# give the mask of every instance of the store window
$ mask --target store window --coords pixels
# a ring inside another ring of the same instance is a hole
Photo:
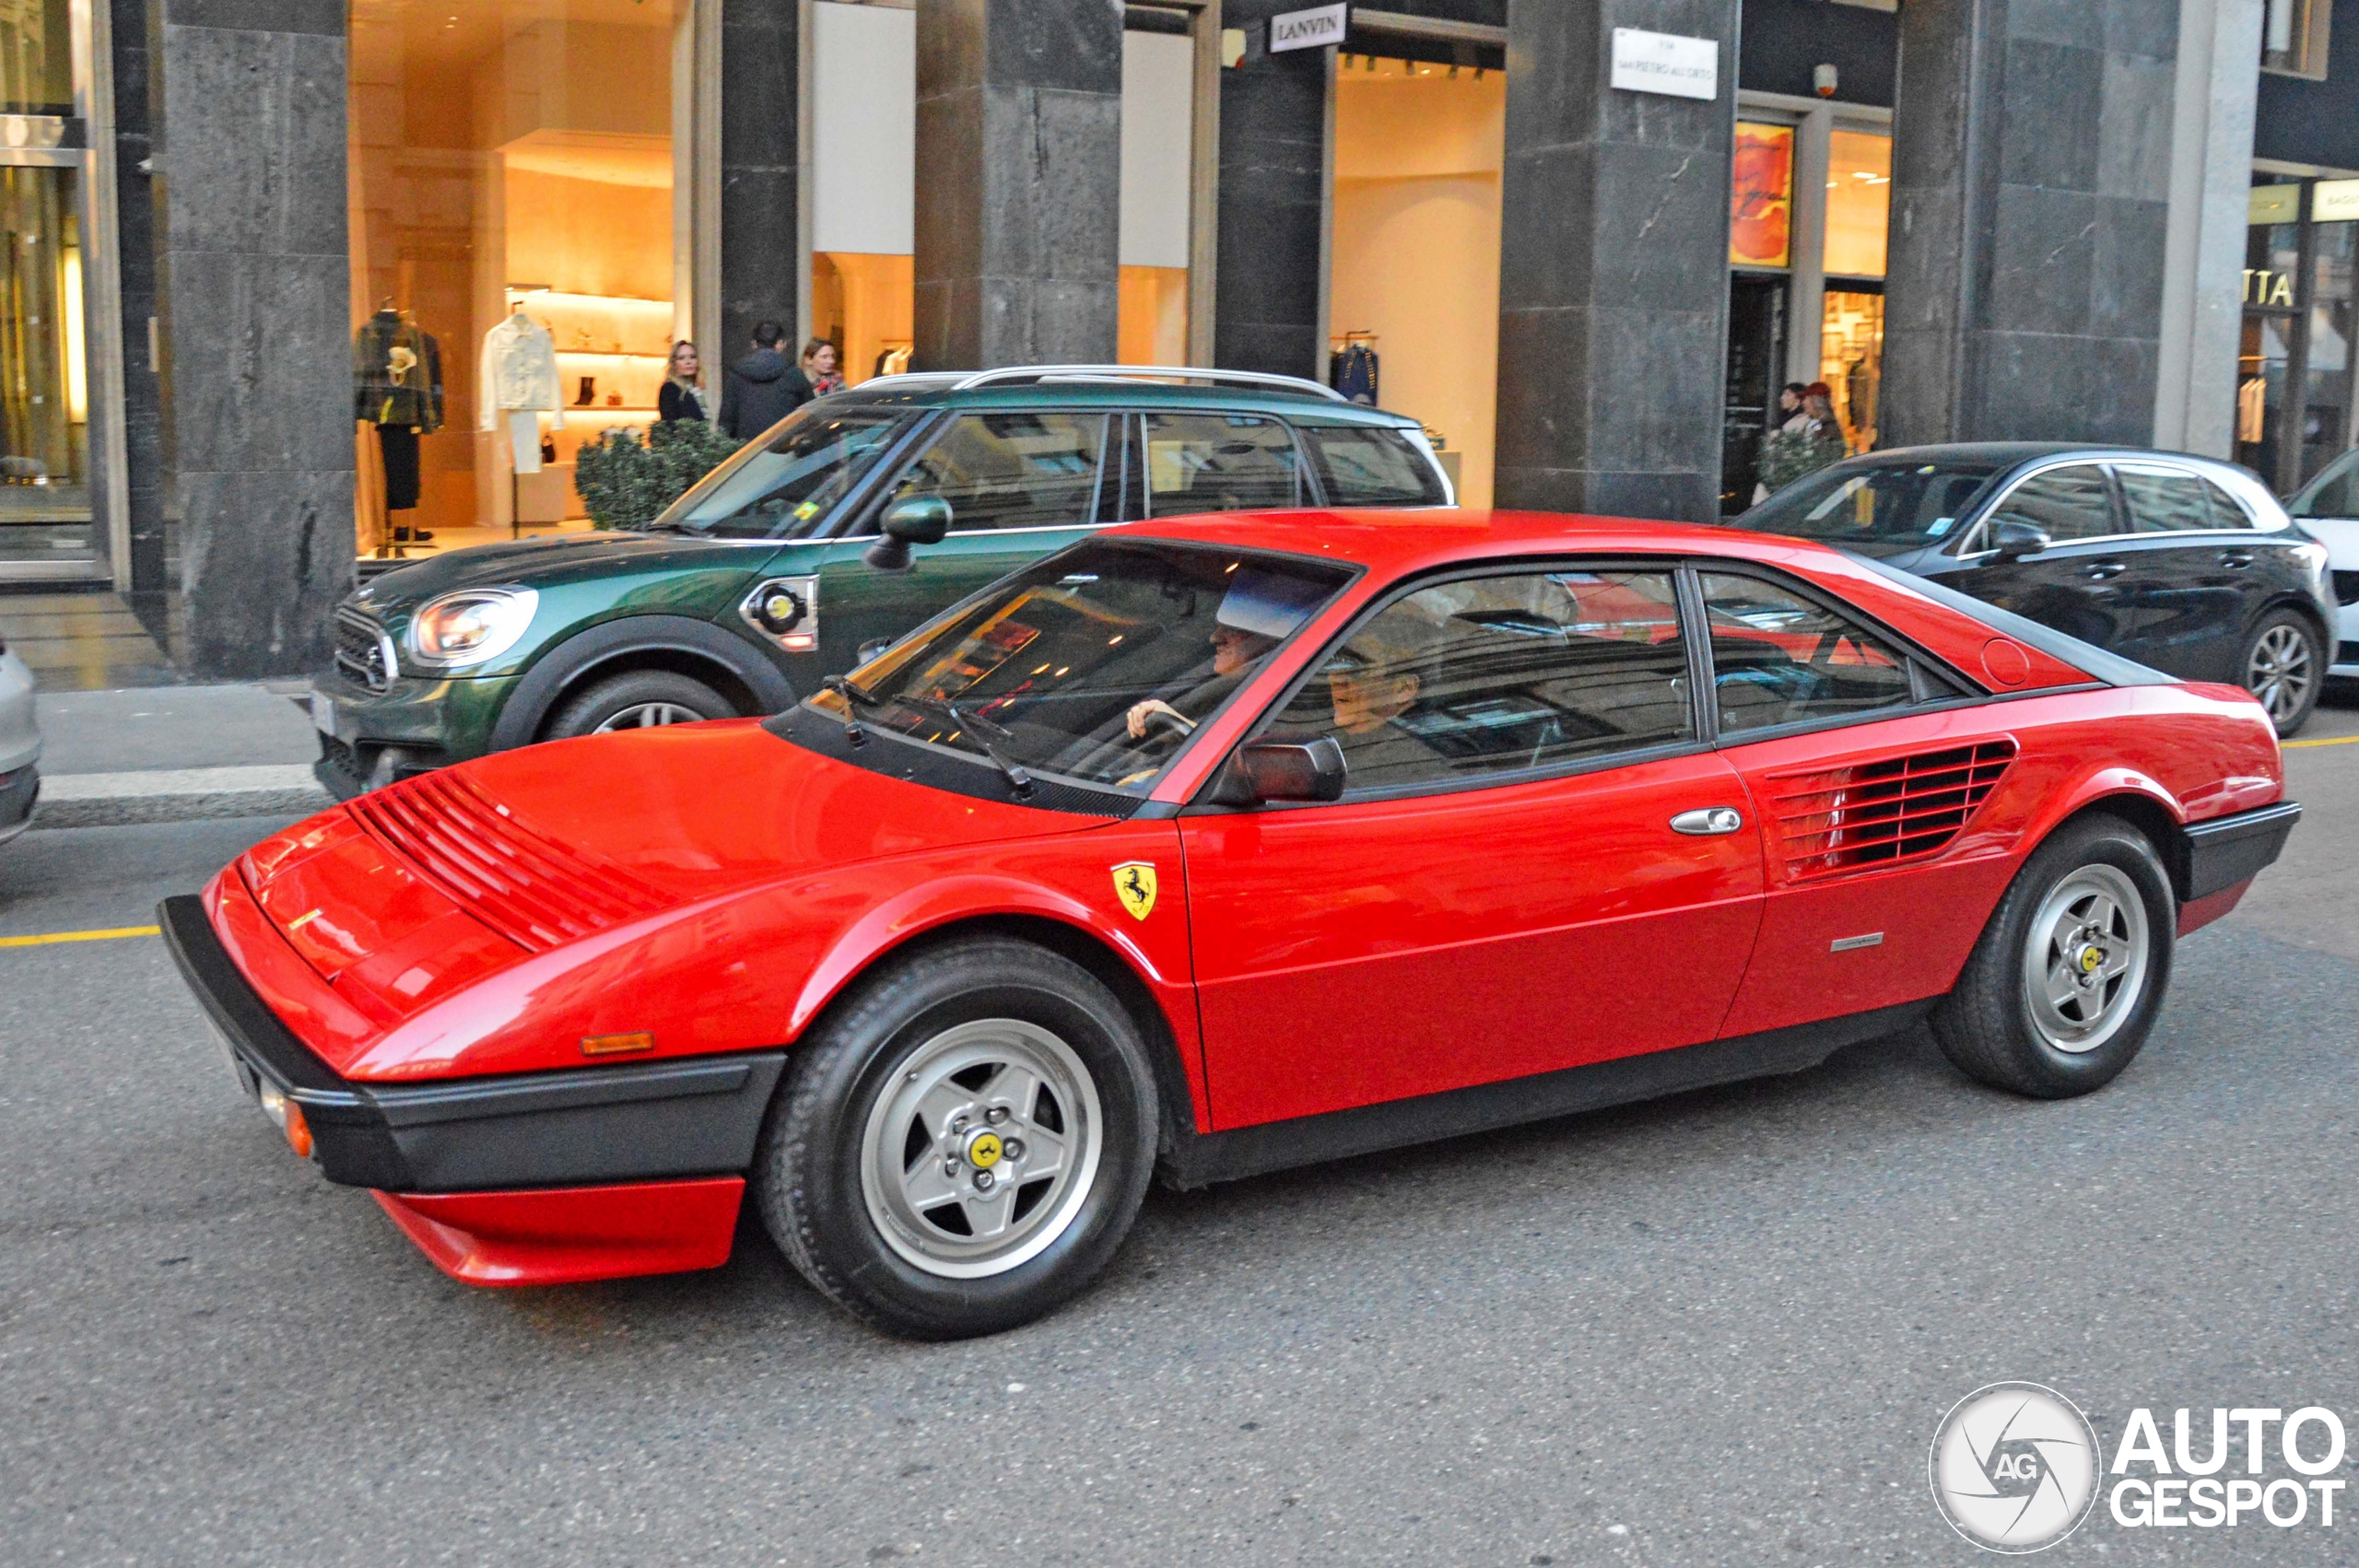
[[[1417,418],[1426,427],[1465,506],[1488,507],[1493,497],[1498,338],[1501,174],[1504,159],[1505,73],[1489,67],[1346,51],[1336,64],[1329,307],[1329,381],[1348,396]]]
[[[108,549],[94,514],[90,466],[90,355],[86,334],[85,295],[88,155],[32,123],[14,121],[7,147],[0,147],[0,576],[100,576],[107,571]],[[0,111],[29,116],[72,116],[76,69],[67,0],[15,0],[0,7]]]
[[[349,56],[349,200],[358,544],[364,554],[404,557],[533,532],[590,526],[572,478],[577,450],[609,428],[652,423],[673,342],[690,335],[684,275],[691,193],[674,76],[691,50],[688,0],[470,0],[464,5],[381,0],[353,11]],[[719,345],[706,345],[705,403],[718,397]]]
[[[1825,381],[1848,451],[1864,452],[1878,443],[1891,161],[1890,133],[1860,109],[1836,108],[1780,123],[1766,106],[1736,125],[1731,202],[1731,287],[1724,400],[1721,510],[1731,516],[1766,497],[1757,474],[1766,435],[1792,415],[1778,402],[1782,385]],[[1816,233],[1822,239],[1813,247],[1794,238]],[[1824,167],[1824,180],[1802,171]]]
[[[2292,494],[2354,441],[2354,266],[2359,264],[2359,181],[2314,181],[2275,175],[2250,191],[2236,418],[2236,456],[2283,494]]]
[[[2265,0],[2261,42],[2261,67],[2268,72],[2321,80],[2327,77],[2332,0]]]

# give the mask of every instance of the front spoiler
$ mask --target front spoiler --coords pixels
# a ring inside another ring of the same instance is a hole
[[[231,1054],[249,1090],[265,1081],[302,1109],[323,1175],[334,1182],[392,1192],[482,1192],[740,1175],[749,1168],[763,1118],[785,1059],[783,1050],[748,1052],[584,1070],[493,1075],[404,1085],[365,1084],[338,1076],[288,1027],[229,957],[195,895],[179,895],[158,905],[158,921],[167,947]]]

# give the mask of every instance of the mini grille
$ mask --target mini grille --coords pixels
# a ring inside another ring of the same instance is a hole
[[[372,616],[348,602],[338,606],[334,620],[335,645],[334,660],[338,669],[372,692],[381,692],[389,688],[393,672],[389,662],[388,644],[381,626]]]
[[[1789,881],[1803,881],[1848,871],[1868,869],[1933,855],[1954,841],[2016,756],[2015,742],[1997,741],[1772,778],[1771,808],[1778,827]]]
[[[558,842],[522,823],[469,782],[447,770],[413,778],[354,799],[347,808],[366,830],[490,927],[529,951],[542,951],[655,911],[669,902],[661,893],[622,870]]]

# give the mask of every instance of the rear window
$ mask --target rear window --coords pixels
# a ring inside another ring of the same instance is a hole
[[[1303,427],[1300,431],[1312,454],[1331,504],[1342,507],[1372,507],[1442,505],[1448,497],[1435,467],[1402,430],[1391,427]]]

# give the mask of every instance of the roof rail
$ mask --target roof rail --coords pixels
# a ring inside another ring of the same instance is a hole
[[[1350,402],[1332,388],[1305,378],[1270,373],[1196,368],[1075,364],[1007,367],[973,373],[958,380],[953,390],[960,391],[998,382],[1023,380],[1039,381],[1110,379],[1194,381],[1267,388],[1343,403]]]

